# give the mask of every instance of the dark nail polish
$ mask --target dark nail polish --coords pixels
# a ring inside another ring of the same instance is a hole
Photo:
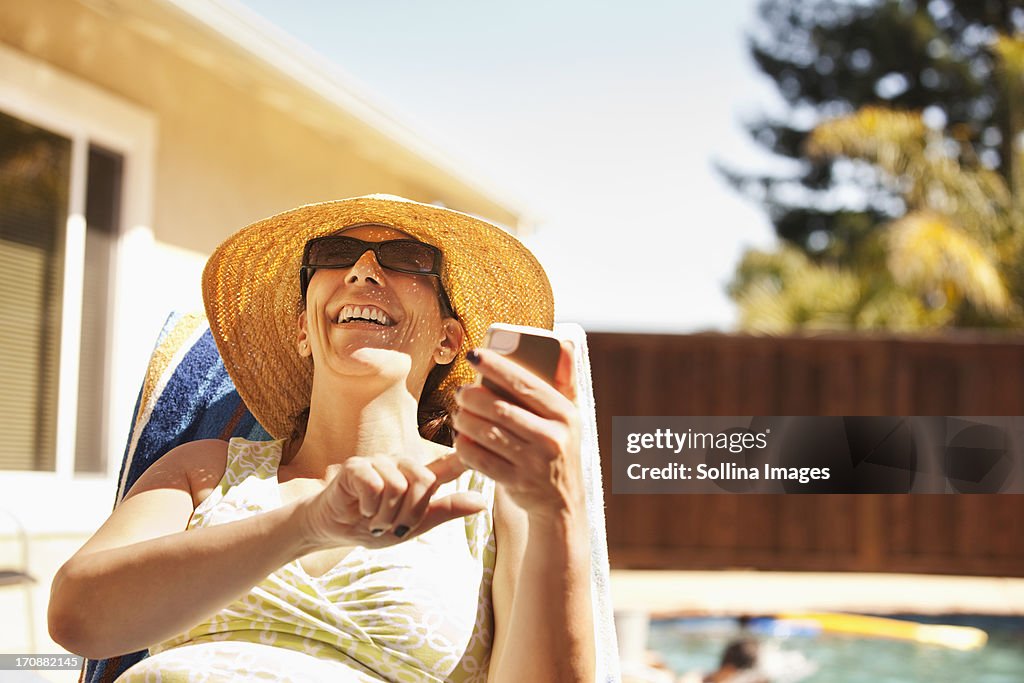
[[[404,525],[400,525],[395,528],[394,533],[396,537],[401,538],[405,536],[409,532],[410,528]]]
[[[480,359],[478,352],[474,349],[470,350],[466,353],[466,358],[470,364],[475,365],[479,363]]]

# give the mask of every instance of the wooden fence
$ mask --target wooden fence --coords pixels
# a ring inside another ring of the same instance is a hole
[[[1024,576],[1024,495],[611,495],[611,417],[627,415],[1024,415],[1024,337],[964,334],[936,339],[834,336],[774,338],[716,334],[660,335],[592,333],[588,334],[597,405],[606,495],[610,557],[613,567],[676,569],[751,568],[766,570],[863,571]]]

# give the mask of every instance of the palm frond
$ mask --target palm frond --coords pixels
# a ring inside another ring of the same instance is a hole
[[[990,242],[1004,237],[1009,231],[1009,217],[1013,210],[1011,193],[1004,180],[998,173],[982,168],[965,169],[947,151],[941,134],[931,130],[925,125],[920,114],[875,107],[865,107],[853,114],[824,122],[817,127],[809,138],[808,152],[814,155],[839,155],[866,161],[879,167],[899,185],[911,210],[924,210],[954,216],[959,224],[981,242]]]
[[[955,309],[950,306],[928,305],[920,296],[896,286],[883,287],[866,299],[857,313],[855,321],[857,329],[866,330],[880,330],[904,332],[939,329],[949,324],[954,317]]]
[[[908,213],[858,243],[858,250],[845,269],[810,260],[804,252],[785,245],[773,253],[749,251],[744,257],[729,288],[745,328],[765,332],[786,332],[796,329],[864,329],[921,330],[960,324],[987,324],[1021,326],[1024,322],[1024,38],[1000,36],[992,44],[1010,124],[1008,137],[1002,174],[982,166],[978,161],[961,162],[964,148],[953,131],[930,129],[920,113],[871,107],[819,124],[805,140],[810,159],[843,157],[872,164],[903,198]]]
[[[887,263],[895,283],[923,296],[941,296],[953,299],[965,298],[977,307],[998,315],[1008,314],[1015,308],[1011,295],[999,271],[996,255],[975,240],[946,217],[931,212],[914,212],[890,224],[886,233]]]
[[[808,138],[807,151],[813,157],[843,156],[866,160],[877,165],[894,177],[900,177],[919,163],[925,152],[927,128],[919,115],[906,112],[894,111],[880,107],[868,106],[848,115],[828,120],[818,125]]]
[[[852,314],[857,308],[861,292],[857,276],[852,272],[811,263],[803,253],[793,247],[783,246],[776,252],[747,251],[738,271],[744,274],[734,283],[730,291],[739,308],[741,326],[745,329],[761,333],[778,334],[801,329],[835,330],[852,328]]]

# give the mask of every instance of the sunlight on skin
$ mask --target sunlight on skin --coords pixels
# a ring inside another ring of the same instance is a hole
[[[449,347],[458,322],[451,319],[442,320],[437,285],[433,276],[403,273],[382,268],[372,251],[366,251],[350,269],[319,269],[310,280],[306,309],[299,317],[299,354],[313,357],[314,367],[327,369],[333,374],[373,377],[388,383],[404,378],[410,394],[417,399],[427,376],[436,363],[449,362],[454,356]],[[394,322],[390,327],[360,320],[337,324],[338,314],[346,304],[378,307]],[[381,226],[361,226],[344,231],[346,235],[369,241],[380,241],[415,238],[398,230]],[[309,342],[304,351],[303,342],[306,338]]]

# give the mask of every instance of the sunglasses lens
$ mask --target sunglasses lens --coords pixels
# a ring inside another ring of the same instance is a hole
[[[382,266],[389,268],[418,273],[435,273],[436,252],[426,244],[408,241],[391,241],[380,244],[379,251]]]
[[[361,241],[352,238],[342,237],[334,237],[327,239],[321,239],[311,243],[308,253],[306,265],[318,267],[347,267],[355,264],[361,255],[366,250],[367,245]]]
[[[324,267],[345,268],[353,266],[367,250],[375,249],[380,265],[386,268],[410,273],[439,274],[438,252],[428,244],[405,240],[388,241],[376,244],[345,236],[333,236],[328,238],[315,240],[309,243],[304,265],[308,267]]]

